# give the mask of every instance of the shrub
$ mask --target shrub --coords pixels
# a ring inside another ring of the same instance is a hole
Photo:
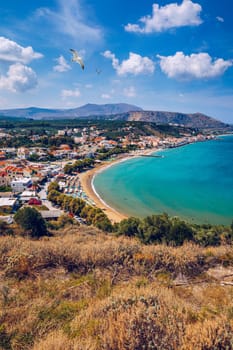
[[[117,229],[117,233],[120,235],[125,235],[131,237],[140,235],[139,234],[139,228],[140,220],[136,218],[132,217],[130,217],[130,218],[122,220],[119,224]]]
[[[51,182],[48,187],[48,192],[53,191],[51,190],[59,191],[59,184],[58,183],[54,181],[55,182]]]
[[[30,207],[26,207],[21,209],[15,214],[14,218],[17,224],[18,224],[24,229],[26,234],[30,235],[32,237],[38,238],[42,236],[47,235],[47,229],[45,221],[42,217],[40,213],[35,209]]]

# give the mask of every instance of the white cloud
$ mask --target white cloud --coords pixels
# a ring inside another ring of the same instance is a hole
[[[201,24],[202,22],[200,15],[202,8],[198,3],[194,3],[190,0],[184,0],[179,6],[177,3],[173,3],[163,6],[159,7],[155,2],[152,7],[152,15],[145,16],[139,19],[142,25],[136,24],[127,24],[124,29],[129,32],[148,33],[156,32],[160,32],[168,29],[173,28],[185,26],[196,26]]]
[[[85,88],[90,89],[94,88],[93,87],[93,85],[91,84],[85,84]]]
[[[70,66],[62,55],[59,56],[59,57],[54,60],[56,60],[58,64],[53,67],[53,70],[59,72],[65,72],[71,69],[71,66]]]
[[[160,66],[163,72],[170,78],[180,79],[183,80],[190,79],[194,79],[213,78],[222,75],[227,69],[233,65],[233,60],[225,60],[221,58],[213,60],[208,53],[203,53],[193,54],[185,56],[183,52],[176,52],[175,56],[163,56],[157,55],[160,59]]]
[[[50,26],[51,30],[53,33],[53,38],[57,38],[57,34],[59,33],[59,41],[64,40],[64,35],[67,43],[67,38],[71,39],[73,45],[80,49],[80,47],[85,45],[92,44],[87,48],[97,47],[103,40],[103,29],[91,21],[90,11],[86,11],[85,6],[81,6],[81,0],[71,0],[67,1],[61,0],[57,0],[58,5],[57,9],[52,10],[48,8],[39,8],[36,10],[34,18],[42,21],[46,21],[46,24]]]
[[[136,95],[136,91],[134,86],[129,86],[131,87],[124,88],[123,92],[125,96],[130,97],[135,97]]]
[[[216,17],[217,21],[222,22],[224,22],[224,19],[222,17],[218,16]]]
[[[111,97],[111,95],[107,94],[103,94],[102,93],[101,98],[106,99],[110,99]]]
[[[15,62],[28,63],[33,60],[36,59],[44,57],[41,53],[39,53],[35,52],[31,46],[25,47],[20,46],[20,45],[15,42],[4,37],[0,37],[0,60],[10,62]]]
[[[20,63],[16,63],[10,66],[6,76],[0,76],[0,89],[4,89],[9,90],[13,92],[23,92],[34,88],[37,84],[37,78],[36,74],[31,68]]]
[[[153,61],[147,57],[143,57],[138,54],[130,52],[129,54],[129,58],[127,60],[123,60],[121,64],[117,58],[116,58],[115,54],[111,53],[112,52],[108,50],[103,53],[103,56],[107,58],[112,60],[112,65],[113,67],[116,71],[119,76],[122,76],[128,74],[138,75],[141,74],[153,73],[155,69],[155,65]]]
[[[79,89],[69,90],[64,89],[61,91],[61,95],[63,99],[65,99],[71,97],[79,97],[81,94]]]

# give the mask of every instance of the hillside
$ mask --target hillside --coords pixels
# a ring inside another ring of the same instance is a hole
[[[201,113],[188,114],[175,112],[155,111],[133,111],[124,114],[111,116],[112,119],[116,120],[141,121],[149,122],[153,122],[161,124],[175,124],[182,125],[186,127],[191,127],[203,129],[221,129],[229,127],[224,123],[211,117],[205,115]]]
[[[38,241],[20,237],[0,237],[0,349],[69,350],[137,350],[141,349],[172,350],[197,350],[232,349],[233,339],[233,300],[232,296],[233,248],[228,245],[204,248],[193,244],[187,244],[182,247],[170,247],[163,245],[142,245],[138,240],[106,235],[94,228],[69,227],[54,233],[55,237],[47,237]]]

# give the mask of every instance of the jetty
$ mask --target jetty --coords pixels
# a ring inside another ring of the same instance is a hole
[[[146,155],[148,154],[143,154],[139,156],[146,157],[159,158],[164,158],[164,155],[151,155],[153,154],[149,155],[151,154]]]

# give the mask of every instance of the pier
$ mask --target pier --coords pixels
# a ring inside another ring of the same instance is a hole
[[[139,156],[146,157],[159,158],[164,158],[164,156],[162,155],[149,155],[143,154]]]

